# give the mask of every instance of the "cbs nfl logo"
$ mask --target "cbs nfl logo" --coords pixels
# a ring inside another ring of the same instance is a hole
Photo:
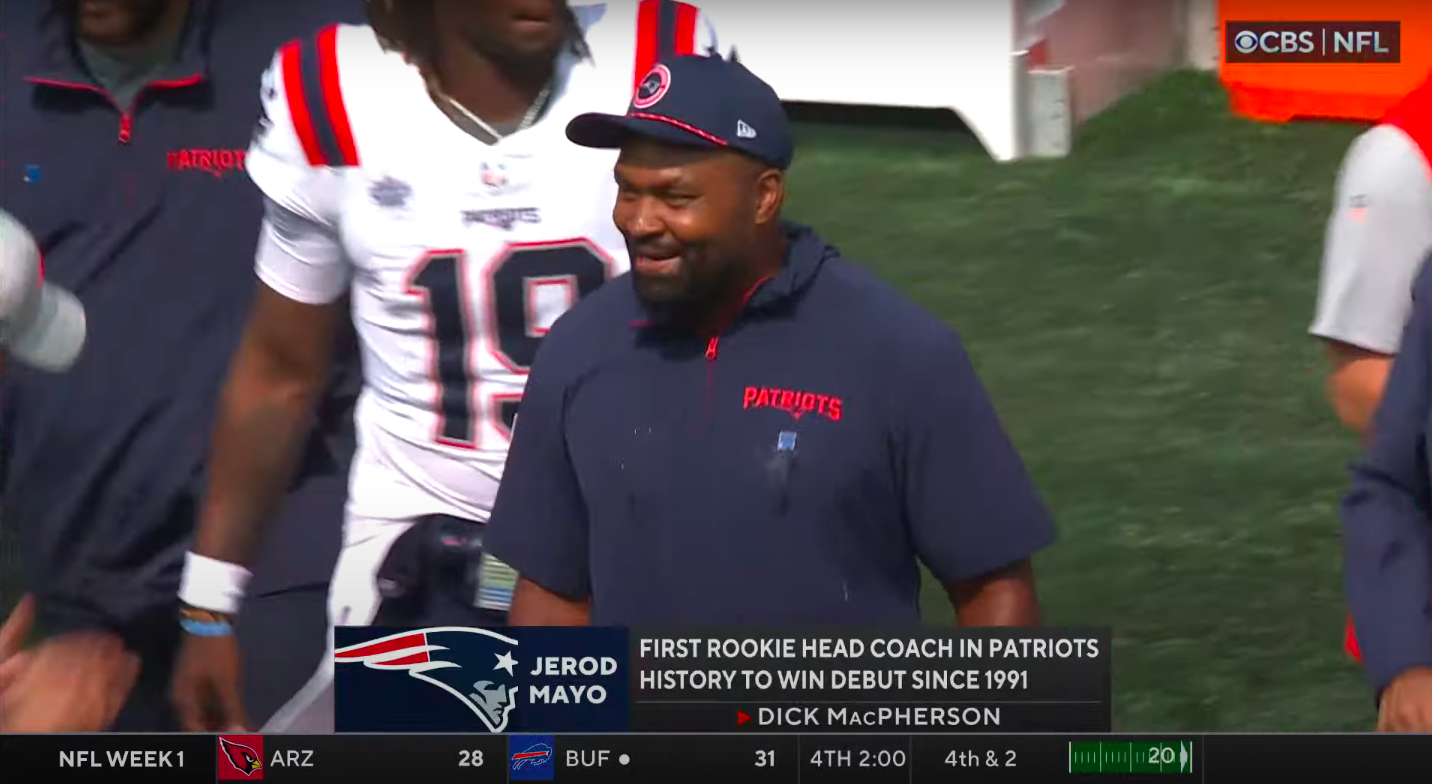
[[[1327,22],[1305,21],[1227,21],[1225,28],[1225,63],[1395,63],[1400,61],[1400,23],[1377,21],[1337,21]]]

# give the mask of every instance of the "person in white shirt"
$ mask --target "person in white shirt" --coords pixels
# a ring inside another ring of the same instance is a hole
[[[1432,181],[1424,153],[1400,126],[1383,123],[1361,134],[1348,149],[1338,176],[1334,204],[1327,225],[1316,313],[1309,332],[1323,341],[1331,366],[1327,382],[1329,399],[1340,420],[1353,432],[1363,435],[1375,411],[1411,309],[1411,286],[1432,247]]]
[[[517,575],[480,552],[480,537],[497,489],[529,368],[546,331],[571,305],[629,267],[627,247],[612,221],[614,153],[577,147],[565,139],[564,126],[579,113],[623,110],[637,81],[661,56],[719,52],[712,26],[694,6],[662,0],[569,6],[564,0],[370,1],[371,26],[324,30],[309,54],[300,44],[280,51],[263,85],[265,114],[246,160],[249,173],[269,201],[256,264],[261,290],[223,398],[213,446],[210,485],[181,591],[190,631],[175,682],[176,700],[190,730],[226,729],[243,719],[236,695],[237,655],[229,629],[266,516],[288,476],[297,442],[329,367],[332,341],[348,295],[362,350],[365,386],[357,411],[358,448],[351,474],[344,546],[330,591],[332,625],[362,625],[417,596],[442,595],[437,609],[420,601],[383,625],[502,624]],[[265,731],[331,731],[331,656],[311,683],[271,720]],[[446,546],[465,552],[470,562],[455,586],[433,587],[431,556]]]

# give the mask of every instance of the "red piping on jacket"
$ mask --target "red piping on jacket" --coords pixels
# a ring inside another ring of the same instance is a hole
[[[146,84],[137,91],[128,109],[121,108],[109,92],[95,85],[78,82],[71,82],[35,77],[28,77],[24,80],[32,84],[50,87],[96,93],[106,98],[120,114],[118,141],[122,144],[130,144],[133,133],[133,115],[142,96],[151,89],[170,89],[196,86],[204,79],[202,74],[195,75],[178,79],[154,81]]]

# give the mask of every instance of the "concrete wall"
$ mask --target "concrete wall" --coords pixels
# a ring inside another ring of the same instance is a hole
[[[1069,69],[1069,102],[1075,124],[1091,117],[1168,70],[1186,66],[1185,30],[1189,27],[1190,3],[1203,0],[1065,0],[1057,5],[1038,0],[1024,0],[1025,40],[1038,41],[1040,67]]]
[[[1185,7],[1185,63],[1187,67],[1210,71],[1217,69],[1220,59],[1221,41],[1218,17],[1218,0],[1183,0]]]

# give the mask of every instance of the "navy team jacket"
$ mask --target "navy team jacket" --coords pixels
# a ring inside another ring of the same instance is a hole
[[[1366,675],[1373,688],[1380,693],[1398,674],[1411,667],[1432,667],[1432,489],[1427,450],[1432,432],[1432,264],[1425,264],[1413,288],[1414,305],[1373,426],[1373,438],[1364,458],[1353,466],[1351,488],[1343,504],[1345,585]]]
[[[806,228],[788,225],[789,251],[781,274],[755,290],[729,328],[716,335],[679,334],[646,327],[628,275],[617,279],[575,305],[546,336],[527,386],[486,540],[492,554],[549,591],[575,599],[592,598],[592,624],[900,625],[919,622],[920,560],[946,584],[972,578],[1025,559],[1055,538],[1055,528],[955,334],[943,323],[858,267]]]
[[[277,47],[332,22],[362,19],[358,0],[195,0],[177,62],[127,107],[117,107],[77,60],[66,25],[39,0],[0,3],[0,206],[18,216],[37,235],[49,279],[75,291],[88,310],[88,345],[69,374],[50,376],[9,366],[0,407],[0,455],[3,465],[3,526],[22,540],[27,585],[40,599],[41,622],[49,631],[98,626],[124,631],[172,618],[179,576],[204,482],[204,461],[218,395],[255,290],[253,255],[262,212],[261,197],[243,171],[244,154],[259,114],[261,76]],[[325,424],[330,438],[313,442],[300,479],[250,592],[327,581],[337,547],[352,426],[344,424],[346,402],[335,396]],[[344,391],[356,391],[353,373]]]

